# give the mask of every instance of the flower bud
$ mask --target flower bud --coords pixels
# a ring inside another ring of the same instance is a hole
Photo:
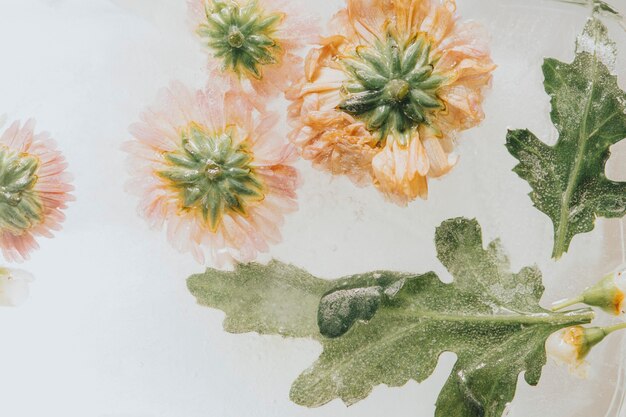
[[[624,301],[626,293],[626,271],[620,271],[607,275],[595,285],[585,290],[582,295],[583,303],[592,306],[598,307],[611,314],[618,315],[624,312]]]
[[[591,348],[604,339],[608,333],[604,328],[594,327],[587,328],[580,326],[574,326],[562,329],[550,335],[547,339],[545,345],[546,353],[557,362],[568,365],[571,371],[579,374],[584,375],[584,360]]]
[[[18,269],[4,268],[0,268],[0,306],[17,306],[23,303],[28,298],[29,290],[29,283],[34,280],[33,276],[28,272]]]
[[[625,308],[624,301],[626,297],[626,270],[622,270],[617,272],[611,273],[602,278],[598,283],[588,288],[579,296],[556,304],[552,310],[558,310],[577,303],[581,303],[600,308],[608,313],[616,315],[623,313]]]

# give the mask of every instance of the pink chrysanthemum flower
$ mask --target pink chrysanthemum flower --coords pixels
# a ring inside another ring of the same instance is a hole
[[[314,165],[335,174],[346,174],[358,185],[372,183],[391,200],[402,205],[418,197],[427,198],[427,179],[444,175],[455,165],[456,157],[452,154],[454,134],[478,124],[484,117],[481,107],[484,87],[489,83],[494,66],[490,58],[485,36],[477,24],[457,22],[454,0],[347,0],[347,8],[340,11],[331,22],[333,35],[323,39],[307,56],[303,80],[288,91],[287,97],[291,100],[290,115],[294,129],[289,137],[301,150],[303,157],[312,161]]]
[[[64,215],[61,211],[66,208],[66,203],[74,198],[69,193],[73,188],[69,183],[71,176],[65,172],[67,165],[65,159],[48,133],[34,133],[35,121],[30,119],[22,127],[20,122],[16,121],[0,136],[0,248],[6,260],[20,262],[28,258],[31,250],[38,248],[36,236],[53,237],[52,230],[60,230]]]
[[[302,59],[293,52],[298,49],[317,40],[318,29],[314,19],[307,15],[302,14],[298,2],[287,0],[188,0],[190,17],[194,30],[211,56],[208,67],[211,73],[224,75],[234,84],[238,84],[244,88],[250,87],[264,97],[284,92],[289,85],[298,79],[302,70]]]
[[[141,196],[140,211],[153,227],[161,227],[166,223],[168,239],[180,252],[191,252],[198,262],[204,263],[207,254],[219,265],[235,261],[248,262],[254,259],[258,252],[267,252],[269,244],[279,242],[281,238],[279,230],[285,214],[297,209],[295,190],[298,184],[298,173],[290,164],[297,155],[292,145],[276,139],[271,131],[277,120],[277,114],[256,110],[244,93],[233,91],[224,92],[213,87],[204,92],[192,92],[177,82],[162,92],[158,106],[151,108],[142,115],[142,121],[129,127],[134,140],[125,144],[125,150],[130,153],[129,166],[133,178],[129,182],[129,191]]]

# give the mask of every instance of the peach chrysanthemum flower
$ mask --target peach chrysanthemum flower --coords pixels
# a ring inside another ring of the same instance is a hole
[[[302,13],[297,2],[290,0],[188,0],[190,18],[194,30],[211,56],[209,63],[209,71],[213,74],[222,74],[233,84],[238,84],[244,88],[250,87],[262,96],[269,96],[284,92],[289,85],[299,79],[302,68],[302,59],[294,52],[299,48],[317,41],[319,32],[315,19]]]
[[[271,130],[278,120],[276,114],[257,110],[243,93],[231,90],[226,92],[215,86],[203,91],[192,92],[179,83],[174,83],[162,93],[158,105],[144,112],[140,121],[129,128],[135,140],[125,143],[124,148],[129,154],[129,170],[133,177],[128,184],[128,190],[140,196],[140,210],[152,227],[161,227],[166,223],[168,240],[181,252],[191,252],[198,262],[204,263],[207,254],[219,266],[233,261],[248,262],[254,259],[259,252],[267,252],[269,244],[279,242],[281,238],[279,230],[285,214],[297,209],[295,190],[298,184],[298,173],[290,164],[298,156],[292,144],[276,139]]]
[[[66,208],[66,203],[74,198],[68,193],[74,189],[69,183],[71,176],[65,172],[67,165],[65,159],[47,132],[34,134],[35,121],[30,119],[23,126],[17,120],[9,126],[0,137],[0,248],[6,260],[20,262],[29,258],[30,251],[39,247],[35,239],[38,236],[53,237],[52,230],[60,230],[64,217],[62,210]]]
[[[402,205],[418,197],[427,198],[427,178],[445,175],[454,165],[453,140],[457,132],[477,125],[484,117],[481,107],[484,87],[489,84],[494,66],[489,54],[485,35],[476,23],[456,21],[454,0],[347,0],[347,6],[334,17],[331,27],[334,34],[323,39],[318,47],[309,52],[305,62],[304,78],[287,92],[287,97],[291,100],[290,117],[294,128],[289,137],[301,150],[303,157],[312,161],[314,165],[335,174],[347,174],[356,184],[372,183],[391,200]]]

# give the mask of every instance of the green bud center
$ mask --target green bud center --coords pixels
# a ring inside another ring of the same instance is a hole
[[[217,179],[222,173],[222,167],[213,161],[209,159],[207,162],[206,169],[205,167],[205,172],[209,180],[213,181]]]
[[[179,149],[163,155],[169,167],[157,173],[167,185],[178,192],[181,210],[198,212],[213,231],[217,229],[224,214],[231,213],[246,214],[246,210],[249,205],[264,198],[263,187],[252,166],[253,156],[243,144],[237,144],[234,140],[237,131],[211,133],[203,126],[193,123],[181,134],[181,140]]]
[[[262,66],[277,63],[281,57],[282,50],[275,36],[283,17],[282,13],[267,13],[259,5],[257,0],[249,0],[242,6],[234,2],[229,2],[222,0],[211,0],[207,6],[206,11],[206,21],[198,26],[197,33],[203,40],[215,57],[222,60],[223,68],[239,75],[250,76],[257,79],[262,78]]]
[[[227,41],[230,46],[234,48],[240,48],[244,45],[245,37],[241,31],[236,26],[232,26],[234,27],[231,27],[230,32],[228,36]]]
[[[35,156],[14,152],[5,147],[0,147],[0,230],[10,232],[14,234],[19,234],[39,223],[43,220],[43,204],[38,194],[34,189],[38,179],[37,174],[39,162]]]
[[[386,89],[390,97],[396,102],[400,102],[405,99],[410,91],[410,86],[408,82],[404,80],[400,79],[393,79],[387,84]]]
[[[411,132],[421,125],[431,125],[437,112],[444,108],[444,104],[438,95],[438,91],[445,81],[446,77],[433,72],[435,59],[430,54],[431,46],[427,36],[419,36],[405,40],[399,40],[390,33],[385,40],[377,40],[373,45],[361,45],[341,59],[347,77],[342,89],[344,100],[338,105],[339,109],[365,122],[367,127],[382,144],[391,133],[404,144],[410,140]]]

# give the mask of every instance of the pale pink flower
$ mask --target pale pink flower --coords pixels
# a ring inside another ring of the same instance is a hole
[[[290,165],[298,155],[291,145],[278,139],[271,131],[277,121],[276,114],[257,110],[247,96],[241,92],[221,90],[216,86],[203,91],[192,92],[179,83],[174,83],[162,92],[157,105],[144,112],[139,122],[129,127],[134,139],[123,146],[129,154],[129,169],[132,176],[127,188],[141,198],[139,209],[151,226],[159,228],[166,225],[168,240],[181,252],[190,252],[198,262],[205,263],[207,255],[219,266],[233,261],[248,262],[281,240],[280,230],[285,214],[297,209],[295,190],[298,184],[298,172]]]
[[[20,262],[28,258],[31,250],[38,248],[36,236],[54,237],[52,231],[60,231],[64,216],[62,210],[66,208],[66,203],[74,198],[68,193],[74,189],[69,183],[72,177],[65,171],[67,165],[64,156],[57,150],[54,140],[45,132],[34,134],[35,121],[30,119],[23,126],[16,120],[0,137],[0,248],[6,260]]]
[[[189,14],[192,27],[210,56],[208,69],[212,76],[223,76],[232,85],[237,85],[249,92],[254,91],[263,96],[271,96],[285,91],[288,86],[299,78],[302,70],[302,60],[297,54],[297,50],[318,40],[319,30],[315,19],[303,12],[302,3],[289,0],[188,0]]]

